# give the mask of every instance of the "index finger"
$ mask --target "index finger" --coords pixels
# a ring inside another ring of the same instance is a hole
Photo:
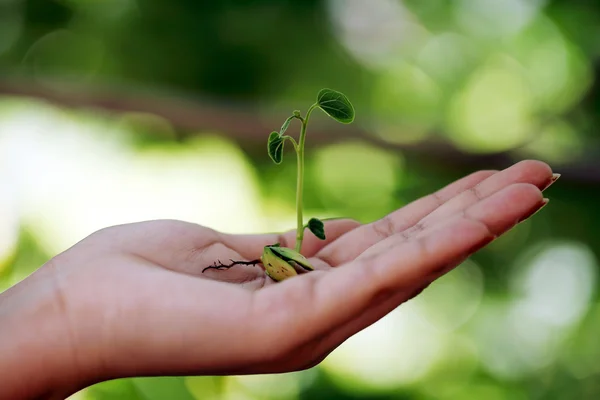
[[[344,264],[354,259],[376,243],[398,233],[410,228],[429,215],[455,213],[468,206],[475,200],[487,197],[514,183],[529,183],[537,186],[540,190],[547,186],[553,178],[552,171],[548,165],[542,162],[533,160],[524,160],[500,172],[485,171],[473,174],[461,179],[439,191],[416,201],[390,214],[382,219],[354,230],[317,253],[316,257],[333,266]]]

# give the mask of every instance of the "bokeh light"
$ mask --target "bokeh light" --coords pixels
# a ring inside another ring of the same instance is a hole
[[[492,57],[477,71],[473,74],[464,89],[456,95],[451,104],[448,115],[450,138],[457,146],[468,151],[492,152],[506,150],[520,145],[530,138],[535,128],[533,117],[533,97],[529,87],[520,70],[520,66],[513,59],[506,55],[499,54]]]
[[[414,307],[408,303],[371,326],[352,337],[330,355],[323,363],[323,367],[346,391],[367,393],[390,392],[399,387],[413,384],[424,378],[427,374],[443,356],[444,341],[442,335],[428,324],[422,322]]]
[[[467,322],[478,310],[484,291],[484,278],[479,266],[472,261],[468,260],[435,282],[413,301],[415,306],[419,311],[419,316],[439,331],[448,333],[454,331]],[[452,298],[451,302],[445,301]]]
[[[399,54],[408,54],[427,36],[427,32],[419,22],[401,2],[394,0],[380,0],[373,2],[366,2],[359,0],[328,0],[327,4],[336,34],[352,56],[362,63],[372,68],[386,68],[398,59]]]
[[[386,210],[390,210],[394,203],[394,189],[402,177],[402,156],[359,142],[349,142],[344,144],[334,145],[320,149],[313,155],[310,167],[310,179],[315,183],[318,196],[326,207],[330,209],[339,210],[347,215],[359,210],[363,218],[374,219],[381,216]]]
[[[379,81],[373,90],[373,107],[377,110],[376,114],[379,123],[376,133],[391,142],[400,143],[414,142],[422,139],[437,125],[442,93],[436,82],[421,69],[413,65],[403,64],[399,65],[392,65],[386,72],[382,73]]]
[[[492,0],[457,0],[454,6],[454,15],[459,26],[472,35],[485,38],[495,38],[513,34],[524,28],[537,14],[545,0],[510,0],[499,2]]]
[[[595,286],[597,263],[595,257],[586,246],[576,243],[543,243],[530,250],[517,261],[511,283],[512,295],[509,302],[496,299],[486,299],[473,326],[484,365],[491,373],[510,379],[522,378],[533,374],[554,362],[570,330],[586,314]]]

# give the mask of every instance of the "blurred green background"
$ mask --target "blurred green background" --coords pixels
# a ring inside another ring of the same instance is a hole
[[[227,0],[208,2],[185,0],[0,0],[0,291],[20,281],[47,260],[97,229],[113,224],[157,218],[178,218],[229,232],[262,232],[294,228],[295,162],[288,151],[281,166],[274,166],[266,155],[266,138],[295,109],[306,110],[322,86],[345,92],[358,110],[354,125],[339,126],[320,113],[312,119],[307,138],[306,215],[320,217],[347,216],[368,222],[477,169],[503,168],[523,158],[537,158],[548,162],[563,176],[548,192],[550,207],[470,259],[413,300],[342,345],[318,367],[303,372],[273,376],[126,379],[102,383],[74,395],[72,399],[492,399],[600,399],[600,304],[597,295],[600,224],[600,146],[597,135],[600,118],[600,3],[596,1],[538,0]]]

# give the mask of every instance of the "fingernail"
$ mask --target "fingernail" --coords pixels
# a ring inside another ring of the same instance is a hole
[[[552,178],[552,182],[554,182],[560,178],[561,176],[561,174],[559,173],[553,173]]]
[[[561,174],[557,173],[553,173],[550,182],[541,190],[543,191],[547,189],[561,177]]]
[[[519,220],[518,223],[524,222],[526,220],[530,218],[538,212],[544,207],[548,204],[549,200],[548,198],[544,198],[540,204],[539,204],[535,207],[526,215]]]

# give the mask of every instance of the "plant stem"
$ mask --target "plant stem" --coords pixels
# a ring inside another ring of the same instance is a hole
[[[304,234],[303,211],[303,188],[304,166],[304,148],[307,126],[311,112],[318,106],[314,103],[308,110],[305,118],[300,120],[302,122],[299,142],[297,148],[297,178],[296,201],[297,223],[296,243],[295,250],[300,253]]]

